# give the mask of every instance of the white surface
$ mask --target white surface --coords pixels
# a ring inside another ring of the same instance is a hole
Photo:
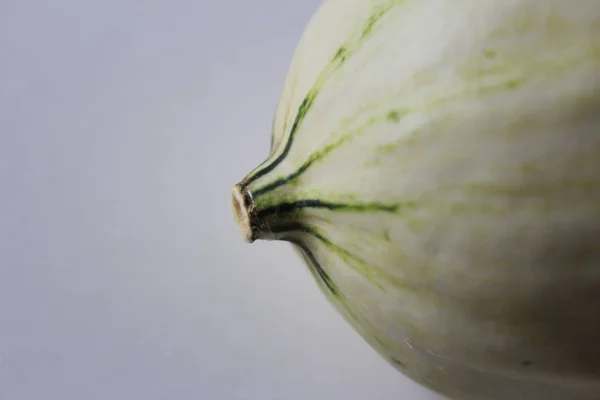
[[[3,0],[0,4],[0,400],[100,400],[113,399],[300,400],[433,399],[381,360],[329,305],[304,266],[286,244],[273,243],[244,244],[230,211],[230,187],[267,155],[273,113],[295,45],[318,1],[263,0],[77,1]]]

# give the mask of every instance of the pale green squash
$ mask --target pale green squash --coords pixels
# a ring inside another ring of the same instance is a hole
[[[329,0],[316,12],[297,49],[274,119],[272,148],[269,157],[234,188],[234,212],[246,239],[286,240],[299,249],[325,294],[363,337],[402,373],[451,398],[462,400],[581,400],[600,399],[600,0]]]

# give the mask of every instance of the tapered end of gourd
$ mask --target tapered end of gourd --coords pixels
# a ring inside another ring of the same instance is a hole
[[[251,198],[245,194],[239,184],[233,187],[232,192],[232,207],[235,220],[246,242],[251,243],[254,241],[254,234],[252,225],[251,206],[252,208]]]

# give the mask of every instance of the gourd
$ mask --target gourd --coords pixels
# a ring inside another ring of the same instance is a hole
[[[406,376],[450,398],[461,400],[579,400],[600,399],[600,0],[327,0],[314,15],[296,50],[275,115],[268,158],[233,188],[233,213],[247,242],[259,239],[288,241],[301,254],[324,294],[375,350]]]

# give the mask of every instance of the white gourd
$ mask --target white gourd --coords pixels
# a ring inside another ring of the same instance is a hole
[[[456,400],[600,400],[600,0],[327,0],[315,14],[297,47],[275,116],[271,151],[266,160],[233,188],[234,214],[246,239],[285,240],[299,250],[326,296],[370,345],[401,372],[433,390]]]

